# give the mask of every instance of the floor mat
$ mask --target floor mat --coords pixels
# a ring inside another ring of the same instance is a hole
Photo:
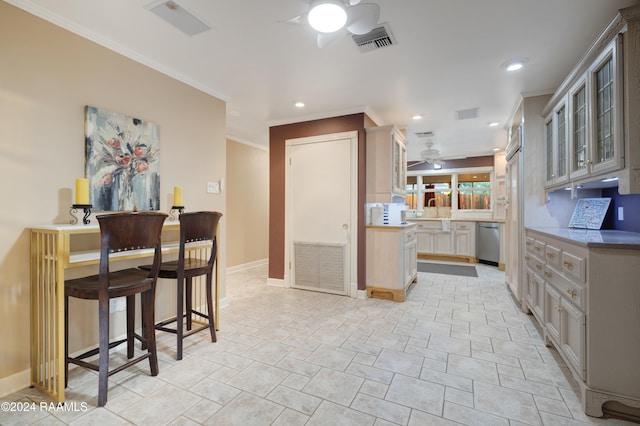
[[[435,273],[453,275],[472,277],[478,277],[477,272],[475,266],[465,265],[457,265],[436,263],[426,262],[418,262],[418,271],[421,272]]]

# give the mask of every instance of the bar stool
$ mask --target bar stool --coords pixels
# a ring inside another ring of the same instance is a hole
[[[175,279],[177,284],[177,303],[176,316],[156,324],[155,329],[177,334],[177,360],[181,360],[183,355],[183,339],[202,330],[209,329],[212,342],[216,342],[212,281],[213,267],[216,260],[217,251],[216,230],[222,214],[218,212],[202,211],[183,213],[179,216],[180,224],[180,240],[178,260],[174,261],[163,262],[160,267],[158,278]],[[192,295],[193,277],[206,275],[206,290],[207,314],[197,311],[193,306]],[[211,240],[208,258],[203,259],[189,256],[189,244]],[[193,315],[206,319],[206,324],[193,329]],[[176,321],[176,329],[166,327],[166,326]],[[147,265],[139,267],[144,270],[149,270],[151,266]],[[186,332],[184,328],[183,318],[186,318]]]
[[[151,375],[156,377],[158,369],[154,328],[154,307],[155,287],[161,261],[161,231],[167,214],[155,212],[125,212],[97,216],[100,228],[101,241],[99,274],[65,281],[65,387],[68,383],[68,364],[72,363],[99,372],[98,407],[105,406],[107,399],[108,377],[145,359],[149,359]],[[69,356],[69,297],[98,301],[99,342],[98,347],[73,358]],[[121,254],[124,250],[153,249],[153,264],[148,271],[132,268],[111,272],[111,263],[114,259],[114,254]],[[126,296],[127,315],[127,338],[109,342],[109,299]],[[125,342],[127,343],[127,362],[109,371],[109,350]],[[135,296],[141,293],[141,304],[143,331],[143,337],[134,332],[135,315]],[[134,338],[139,339],[147,349],[145,353],[134,359]],[[83,359],[99,354],[98,364],[85,361]]]

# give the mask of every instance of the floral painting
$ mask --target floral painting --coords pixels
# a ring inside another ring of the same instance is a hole
[[[148,210],[159,210],[160,205],[159,140],[159,130],[156,124],[86,105],[85,112],[86,173],[90,183],[90,201],[93,205],[94,210],[103,211]]]

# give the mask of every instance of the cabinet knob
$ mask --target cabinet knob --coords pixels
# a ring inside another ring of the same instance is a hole
[[[554,257],[554,253],[549,252],[547,254],[546,252],[546,256],[549,258],[553,258]]]
[[[573,298],[575,298],[577,293],[576,292],[574,289],[567,289],[566,291],[569,296]]]
[[[562,312],[562,308],[558,305],[557,305],[554,307],[556,311],[561,312]]]
[[[553,276],[552,275],[550,272],[546,271],[545,271],[544,275],[549,278]]]
[[[564,267],[570,270],[572,270],[573,265],[572,264],[571,262],[567,261],[563,261],[563,263]]]

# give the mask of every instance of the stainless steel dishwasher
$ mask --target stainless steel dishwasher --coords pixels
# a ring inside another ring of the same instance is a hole
[[[498,223],[492,222],[477,222],[476,245],[476,256],[479,262],[488,264],[498,266],[500,253],[499,231],[499,227]]]

